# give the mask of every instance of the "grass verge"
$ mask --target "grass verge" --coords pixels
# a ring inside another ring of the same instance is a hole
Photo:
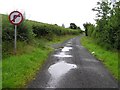
[[[104,48],[98,45],[97,44],[94,39],[93,39],[89,37],[82,37],[80,40],[82,45],[86,47],[90,52],[96,52],[93,54],[98,60],[102,61],[102,63],[109,69],[107,70],[111,70],[110,71],[115,78],[116,79],[118,80],[118,52],[107,50]]]
[[[20,88],[25,87],[25,86],[29,81],[33,79],[36,73],[42,66],[47,59],[48,55],[53,49],[51,49],[50,44],[63,42],[65,40],[69,38],[71,38],[75,36],[71,36],[57,37],[57,35],[53,41],[48,41],[44,39],[37,39],[33,41],[35,43],[29,44],[29,45],[22,42],[17,42],[17,46],[18,46],[17,50],[17,54],[16,56],[11,54],[11,55],[8,56],[10,57],[5,57],[2,61],[2,87],[5,88]]]
[[[42,65],[47,57],[47,56],[50,51],[51,50],[45,50],[44,48],[44,50],[40,48],[34,48],[34,49],[31,53],[27,53],[22,55],[15,56],[11,56],[8,58],[3,60],[2,65],[3,63],[2,68],[3,73],[2,71],[3,83],[2,81],[3,88],[13,88],[18,87],[16,88],[23,87],[26,83],[27,82],[32,79],[32,78],[35,74],[35,73]]]

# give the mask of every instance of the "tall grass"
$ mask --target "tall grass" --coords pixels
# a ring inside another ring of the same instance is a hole
[[[3,63],[2,71],[3,75],[2,74],[3,81],[2,86],[3,84],[3,88],[13,88],[17,87],[17,88],[21,87],[25,87],[23,86],[26,85],[27,82],[31,80],[36,73],[37,69],[38,71],[39,69],[42,65],[46,59],[50,50],[45,50],[38,48],[34,48],[34,49],[31,53],[27,53],[22,55],[16,56],[10,56],[9,58],[5,59],[4,59],[2,63]]]

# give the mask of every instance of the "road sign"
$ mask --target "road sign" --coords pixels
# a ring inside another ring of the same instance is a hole
[[[17,46],[16,44],[17,38],[17,25],[19,25],[23,20],[23,15],[18,11],[14,11],[10,13],[9,17],[9,21],[14,25],[15,25],[15,31],[14,35],[15,33],[14,38],[15,38],[14,41],[14,54],[16,54],[16,50]]]
[[[10,13],[9,18],[10,22],[15,25],[16,25],[20,24],[23,20],[23,15],[18,11],[14,11]]]

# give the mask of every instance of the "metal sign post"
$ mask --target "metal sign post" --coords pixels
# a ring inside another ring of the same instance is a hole
[[[14,25],[15,25],[15,29],[14,34],[15,34],[14,37],[14,54],[16,54],[17,50],[17,25],[19,25],[23,20],[23,15],[18,11],[14,11],[10,13],[9,17],[9,21]]]
[[[14,54],[16,54],[16,50],[17,46],[16,47],[17,35],[17,25],[15,25],[15,33],[14,46]]]

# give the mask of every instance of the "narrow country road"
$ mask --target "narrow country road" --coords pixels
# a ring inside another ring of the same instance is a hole
[[[116,88],[118,87],[117,83],[109,72],[100,61],[96,60],[96,58],[92,56],[92,54],[80,44],[80,37],[75,37],[75,38],[68,40],[61,44],[53,45],[54,49],[55,47],[55,52],[54,52],[50,55],[48,60],[43,67],[39,72],[33,81],[31,81],[27,87],[28,88]]]

